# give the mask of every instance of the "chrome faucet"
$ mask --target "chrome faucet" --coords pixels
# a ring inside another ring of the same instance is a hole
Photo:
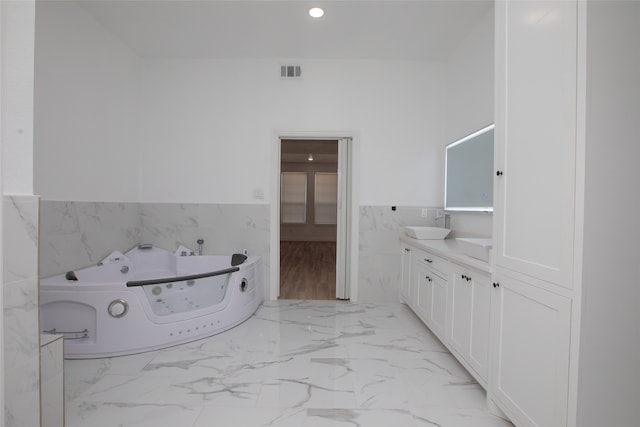
[[[198,253],[201,257],[203,254],[203,247],[204,241],[203,239],[199,239],[197,240],[198,248]]]
[[[443,224],[443,228],[450,229],[450,215],[445,213],[435,218],[436,226],[439,219],[444,219]]]

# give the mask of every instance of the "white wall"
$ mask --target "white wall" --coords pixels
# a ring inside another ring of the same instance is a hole
[[[479,22],[472,29],[468,35],[452,54],[447,62],[446,75],[447,94],[446,101],[446,129],[440,158],[444,161],[444,145],[452,142],[494,122],[494,12],[492,7]],[[492,215],[484,213],[453,213],[451,217],[451,226],[454,235],[469,235],[492,236]],[[443,194],[444,183],[439,190]]]
[[[637,44],[640,39],[640,3],[622,1],[610,2],[588,1],[587,9],[587,98],[586,169],[584,223],[583,282],[582,286],[583,300],[580,346],[580,370],[577,425],[584,427],[637,425],[640,418],[640,298],[638,253],[640,198],[637,190],[640,174],[637,162],[640,157],[640,127],[637,122],[640,115],[640,51]]]
[[[303,65],[303,80],[285,81],[279,78],[280,60],[152,60],[144,62],[142,138],[142,153],[140,163],[140,201],[241,203],[266,203],[270,201],[271,149],[275,132],[324,132],[330,137],[333,131],[353,131],[358,132],[361,150],[360,204],[436,205],[441,202],[442,146],[444,127],[444,69],[442,65],[423,62],[336,61],[324,60],[285,61]],[[253,200],[253,192],[257,188],[264,190],[265,200]]]
[[[37,10],[35,187],[45,200],[75,201],[255,205],[272,203],[273,147],[276,136],[353,134],[357,139],[356,177],[359,206],[406,206],[443,206],[444,146],[451,135],[481,126],[492,113],[492,14],[488,14],[447,64],[412,61],[234,59],[226,60],[188,59],[140,59],[89,16],[78,3],[41,2]],[[303,66],[303,79],[295,81],[280,80],[280,65],[294,63]],[[395,277],[395,255],[367,248],[371,253],[380,254],[394,267],[383,272],[391,285]],[[476,104],[456,107],[470,90]],[[386,298],[395,288],[387,285],[382,292],[366,294]],[[446,112],[464,109],[464,115],[448,117]],[[263,191],[264,199],[253,199],[255,189]],[[447,104],[447,89],[455,98]],[[474,70],[466,65],[472,54]]]
[[[4,194],[33,194],[33,97],[34,29],[35,1],[2,1],[2,9],[2,102],[2,144],[3,156],[2,165],[3,185],[2,190]]]
[[[441,206],[445,124],[445,64],[419,61],[277,60],[212,60],[196,59],[154,60],[138,58],[85,12],[80,2],[40,2],[37,9],[35,187],[45,200],[73,201],[259,205],[272,203],[272,151],[277,135],[314,134],[330,137],[347,133],[357,138],[356,181],[359,205]],[[303,80],[283,82],[278,73],[283,62],[303,65]],[[253,199],[255,189],[263,190],[264,199]]]
[[[0,384],[5,384],[5,375],[4,362],[5,358],[4,333],[4,315],[0,317]],[[5,57],[0,54],[0,135],[4,135],[4,105],[1,104],[4,92],[3,85]],[[4,236],[3,224],[4,214],[3,204],[0,204],[0,260],[3,256]],[[0,4],[0,36],[4,41],[4,34],[5,28],[3,23],[4,11]],[[5,404],[4,391],[4,387],[0,387],[0,406],[4,411]],[[4,297],[3,292],[0,292],[0,306],[4,307]],[[2,173],[0,173],[0,189],[2,188],[3,180]],[[0,262],[0,278],[3,274],[3,266]],[[2,150],[0,146],[0,165],[3,159]]]
[[[125,46],[79,6],[71,2],[48,2],[38,2],[36,15],[35,114],[34,186],[37,193],[50,200],[136,201],[137,193],[138,142],[135,133],[137,123],[139,68],[138,58]]]
[[[446,140],[445,145],[484,127],[494,122],[494,10],[491,8],[484,16],[471,30],[467,36],[449,58],[447,65]]]
[[[149,60],[139,58],[74,2],[39,2],[36,21],[36,99],[35,190],[47,200],[223,203],[270,203],[271,149],[275,132],[319,132],[352,131],[360,137],[360,203],[367,205],[415,205],[434,206],[442,204],[442,171],[445,122],[445,65],[418,61],[244,60]],[[303,65],[302,81],[282,81],[278,69],[283,62]],[[264,200],[253,200],[254,189],[264,189]]]

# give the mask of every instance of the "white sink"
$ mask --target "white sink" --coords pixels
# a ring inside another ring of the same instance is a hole
[[[443,239],[449,234],[450,230],[445,228],[424,226],[405,226],[404,229],[407,235],[415,239],[422,240],[434,240]]]
[[[478,259],[489,262],[490,258],[490,252],[492,248],[492,238],[456,238],[455,240],[459,243],[464,253],[469,256]]]

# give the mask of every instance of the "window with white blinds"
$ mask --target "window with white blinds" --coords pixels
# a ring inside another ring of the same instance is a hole
[[[283,172],[281,175],[281,223],[306,223],[307,186],[307,172]]]
[[[338,182],[337,173],[315,173],[315,201],[314,205],[315,221],[316,224],[337,224],[337,200]]]

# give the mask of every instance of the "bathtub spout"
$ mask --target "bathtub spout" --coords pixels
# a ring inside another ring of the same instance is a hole
[[[203,239],[199,239],[197,240],[198,248],[198,253],[201,257],[203,254],[203,247],[204,241]]]

